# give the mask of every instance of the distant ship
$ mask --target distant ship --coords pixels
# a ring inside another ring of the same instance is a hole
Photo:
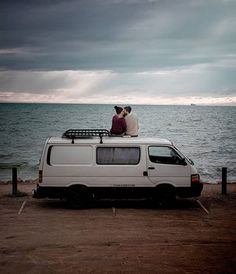
[[[192,103],[191,106],[195,106],[197,105]]]

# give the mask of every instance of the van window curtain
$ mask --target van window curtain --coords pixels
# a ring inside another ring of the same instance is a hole
[[[97,149],[97,164],[130,164],[130,165],[139,163],[140,155],[140,149],[136,147],[129,148],[119,147],[100,147],[98,148]]]

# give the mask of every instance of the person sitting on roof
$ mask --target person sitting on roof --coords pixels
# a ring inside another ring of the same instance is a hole
[[[132,137],[136,137],[138,136],[139,124],[137,115],[134,113],[132,112],[131,114],[131,110],[132,110],[130,106],[126,106],[125,108],[124,106],[125,119],[127,127],[126,134]]]
[[[113,135],[121,135],[121,137],[125,133],[127,128],[125,119],[124,118],[124,109],[121,107],[116,106],[114,107],[116,111],[116,115],[113,116],[112,121],[112,126],[110,132]]]

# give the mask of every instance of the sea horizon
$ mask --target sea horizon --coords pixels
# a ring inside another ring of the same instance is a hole
[[[193,106],[193,107],[197,106],[202,107],[236,107],[236,105],[224,104],[199,104],[195,103],[189,104],[148,104],[130,103],[123,103],[125,104],[117,103],[96,103],[90,102],[92,103],[82,102],[78,103],[68,102],[15,102],[11,101],[13,102],[0,102],[0,104],[41,104],[50,105],[48,104],[57,105],[115,105],[122,105],[127,106],[125,105],[136,106]]]

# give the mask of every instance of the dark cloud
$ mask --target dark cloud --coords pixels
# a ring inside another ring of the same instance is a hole
[[[235,24],[234,16],[235,2],[222,0],[194,1],[184,0],[180,1],[160,0],[134,0],[120,1],[116,0],[52,1],[35,1],[1,1],[0,12],[0,34],[1,38],[0,45],[1,54],[0,67],[10,69],[115,69],[136,70],[161,68],[179,65],[185,65],[191,62],[196,63],[213,60],[212,53],[223,55],[231,49],[231,54],[235,43],[233,35]],[[19,51],[3,54],[5,49],[22,49]],[[202,50],[201,55],[195,53],[200,47]],[[183,53],[192,58],[182,58]]]
[[[117,93],[128,100],[137,98],[139,102],[143,101],[144,96],[148,96],[147,102],[152,102],[152,98],[168,98],[186,96],[195,97],[221,97],[226,100],[222,97],[231,96],[235,101],[236,82],[235,78],[236,70],[236,21],[235,17],[236,5],[236,0],[117,0],[36,0],[2,0],[0,4],[0,91],[2,100],[11,100],[12,96],[18,95],[17,100],[32,100],[31,95],[38,94],[40,100],[52,100],[47,95],[60,94],[59,101],[77,99],[83,95],[84,101],[95,100],[97,93],[108,102],[110,97],[117,99]]]

